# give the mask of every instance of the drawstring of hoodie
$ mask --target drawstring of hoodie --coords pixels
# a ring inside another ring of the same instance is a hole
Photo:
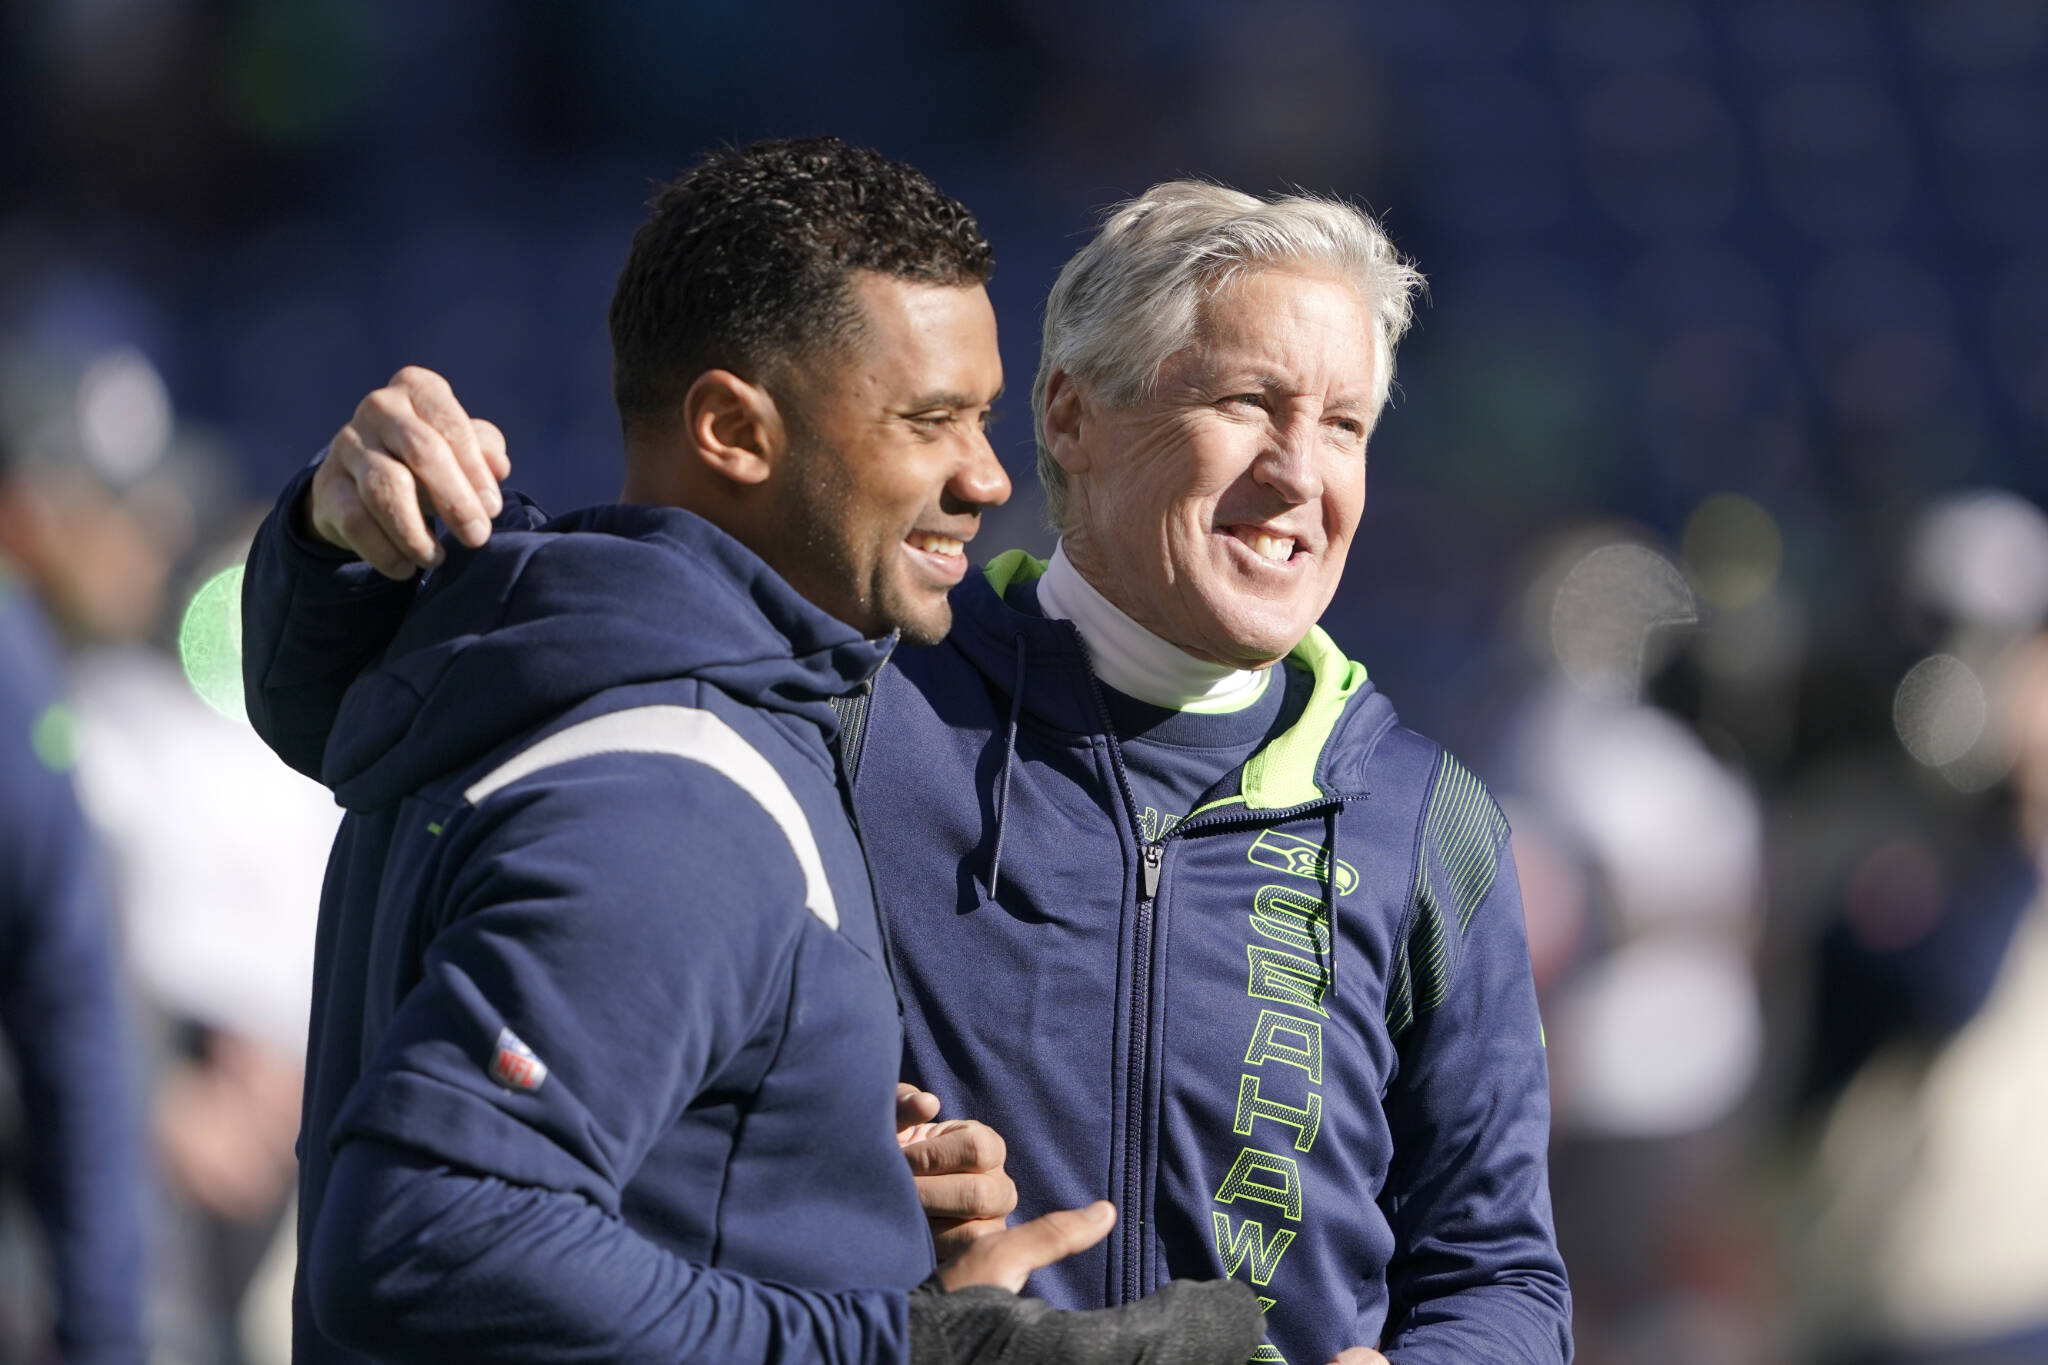
[[[1336,885],[1340,863],[1338,849],[1339,817],[1342,803],[1334,803],[1327,807],[1325,814],[1327,834],[1326,844],[1328,851],[1323,880],[1323,890],[1329,938],[1328,996],[1333,999],[1337,992],[1337,962],[1340,940],[1337,921],[1338,901]]]
[[[1004,753],[993,800],[995,829],[988,876],[988,896],[991,901],[995,899],[999,882],[1000,863],[1011,773],[1013,766],[1026,677],[1026,641],[1021,631],[1016,637],[1016,673],[1013,685],[1011,706],[1005,734]]]

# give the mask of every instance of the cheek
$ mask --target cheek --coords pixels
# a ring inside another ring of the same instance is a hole
[[[1363,463],[1344,465],[1325,480],[1324,517],[1325,528],[1333,542],[1348,541],[1360,522],[1366,498],[1366,484]]]
[[[887,457],[870,468],[866,482],[869,502],[877,520],[895,524],[911,522],[941,501],[950,462],[948,457],[923,444],[908,444],[886,452]]]

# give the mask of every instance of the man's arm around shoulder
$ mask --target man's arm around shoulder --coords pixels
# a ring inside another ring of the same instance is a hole
[[[496,485],[510,472],[503,436],[493,424],[465,414],[443,380],[431,372],[409,366],[365,399],[318,460],[295,476],[255,536],[243,584],[243,667],[247,712],[256,731],[289,765],[317,780],[328,733],[350,682],[389,644],[412,601],[421,570],[435,566],[445,555],[428,518],[439,514],[464,545],[481,545],[493,527],[522,530],[538,521],[538,510],[516,496],[506,503]]]

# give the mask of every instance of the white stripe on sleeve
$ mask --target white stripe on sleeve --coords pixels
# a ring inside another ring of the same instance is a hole
[[[548,767],[602,753],[661,753],[705,764],[734,782],[773,818],[789,842],[806,880],[806,907],[830,928],[838,928],[837,910],[812,830],[800,806],[774,766],[715,714],[703,709],[666,705],[654,705],[613,712],[573,725],[544,739],[506,761],[464,791],[465,799],[474,806],[509,784]]]

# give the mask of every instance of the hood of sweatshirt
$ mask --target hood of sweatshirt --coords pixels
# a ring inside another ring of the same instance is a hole
[[[502,744],[606,689],[690,677],[706,681],[754,705],[817,727],[829,741],[838,725],[829,703],[871,677],[886,659],[894,637],[872,641],[805,600],[747,547],[688,510],[663,507],[605,506],[564,515],[530,532],[499,532],[480,550],[453,549],[432,575],[382,660],[354,682],[343,702],[323,758],[322,779],[349,809],[372,810],[391,804],[441,776],[464,769]]]

